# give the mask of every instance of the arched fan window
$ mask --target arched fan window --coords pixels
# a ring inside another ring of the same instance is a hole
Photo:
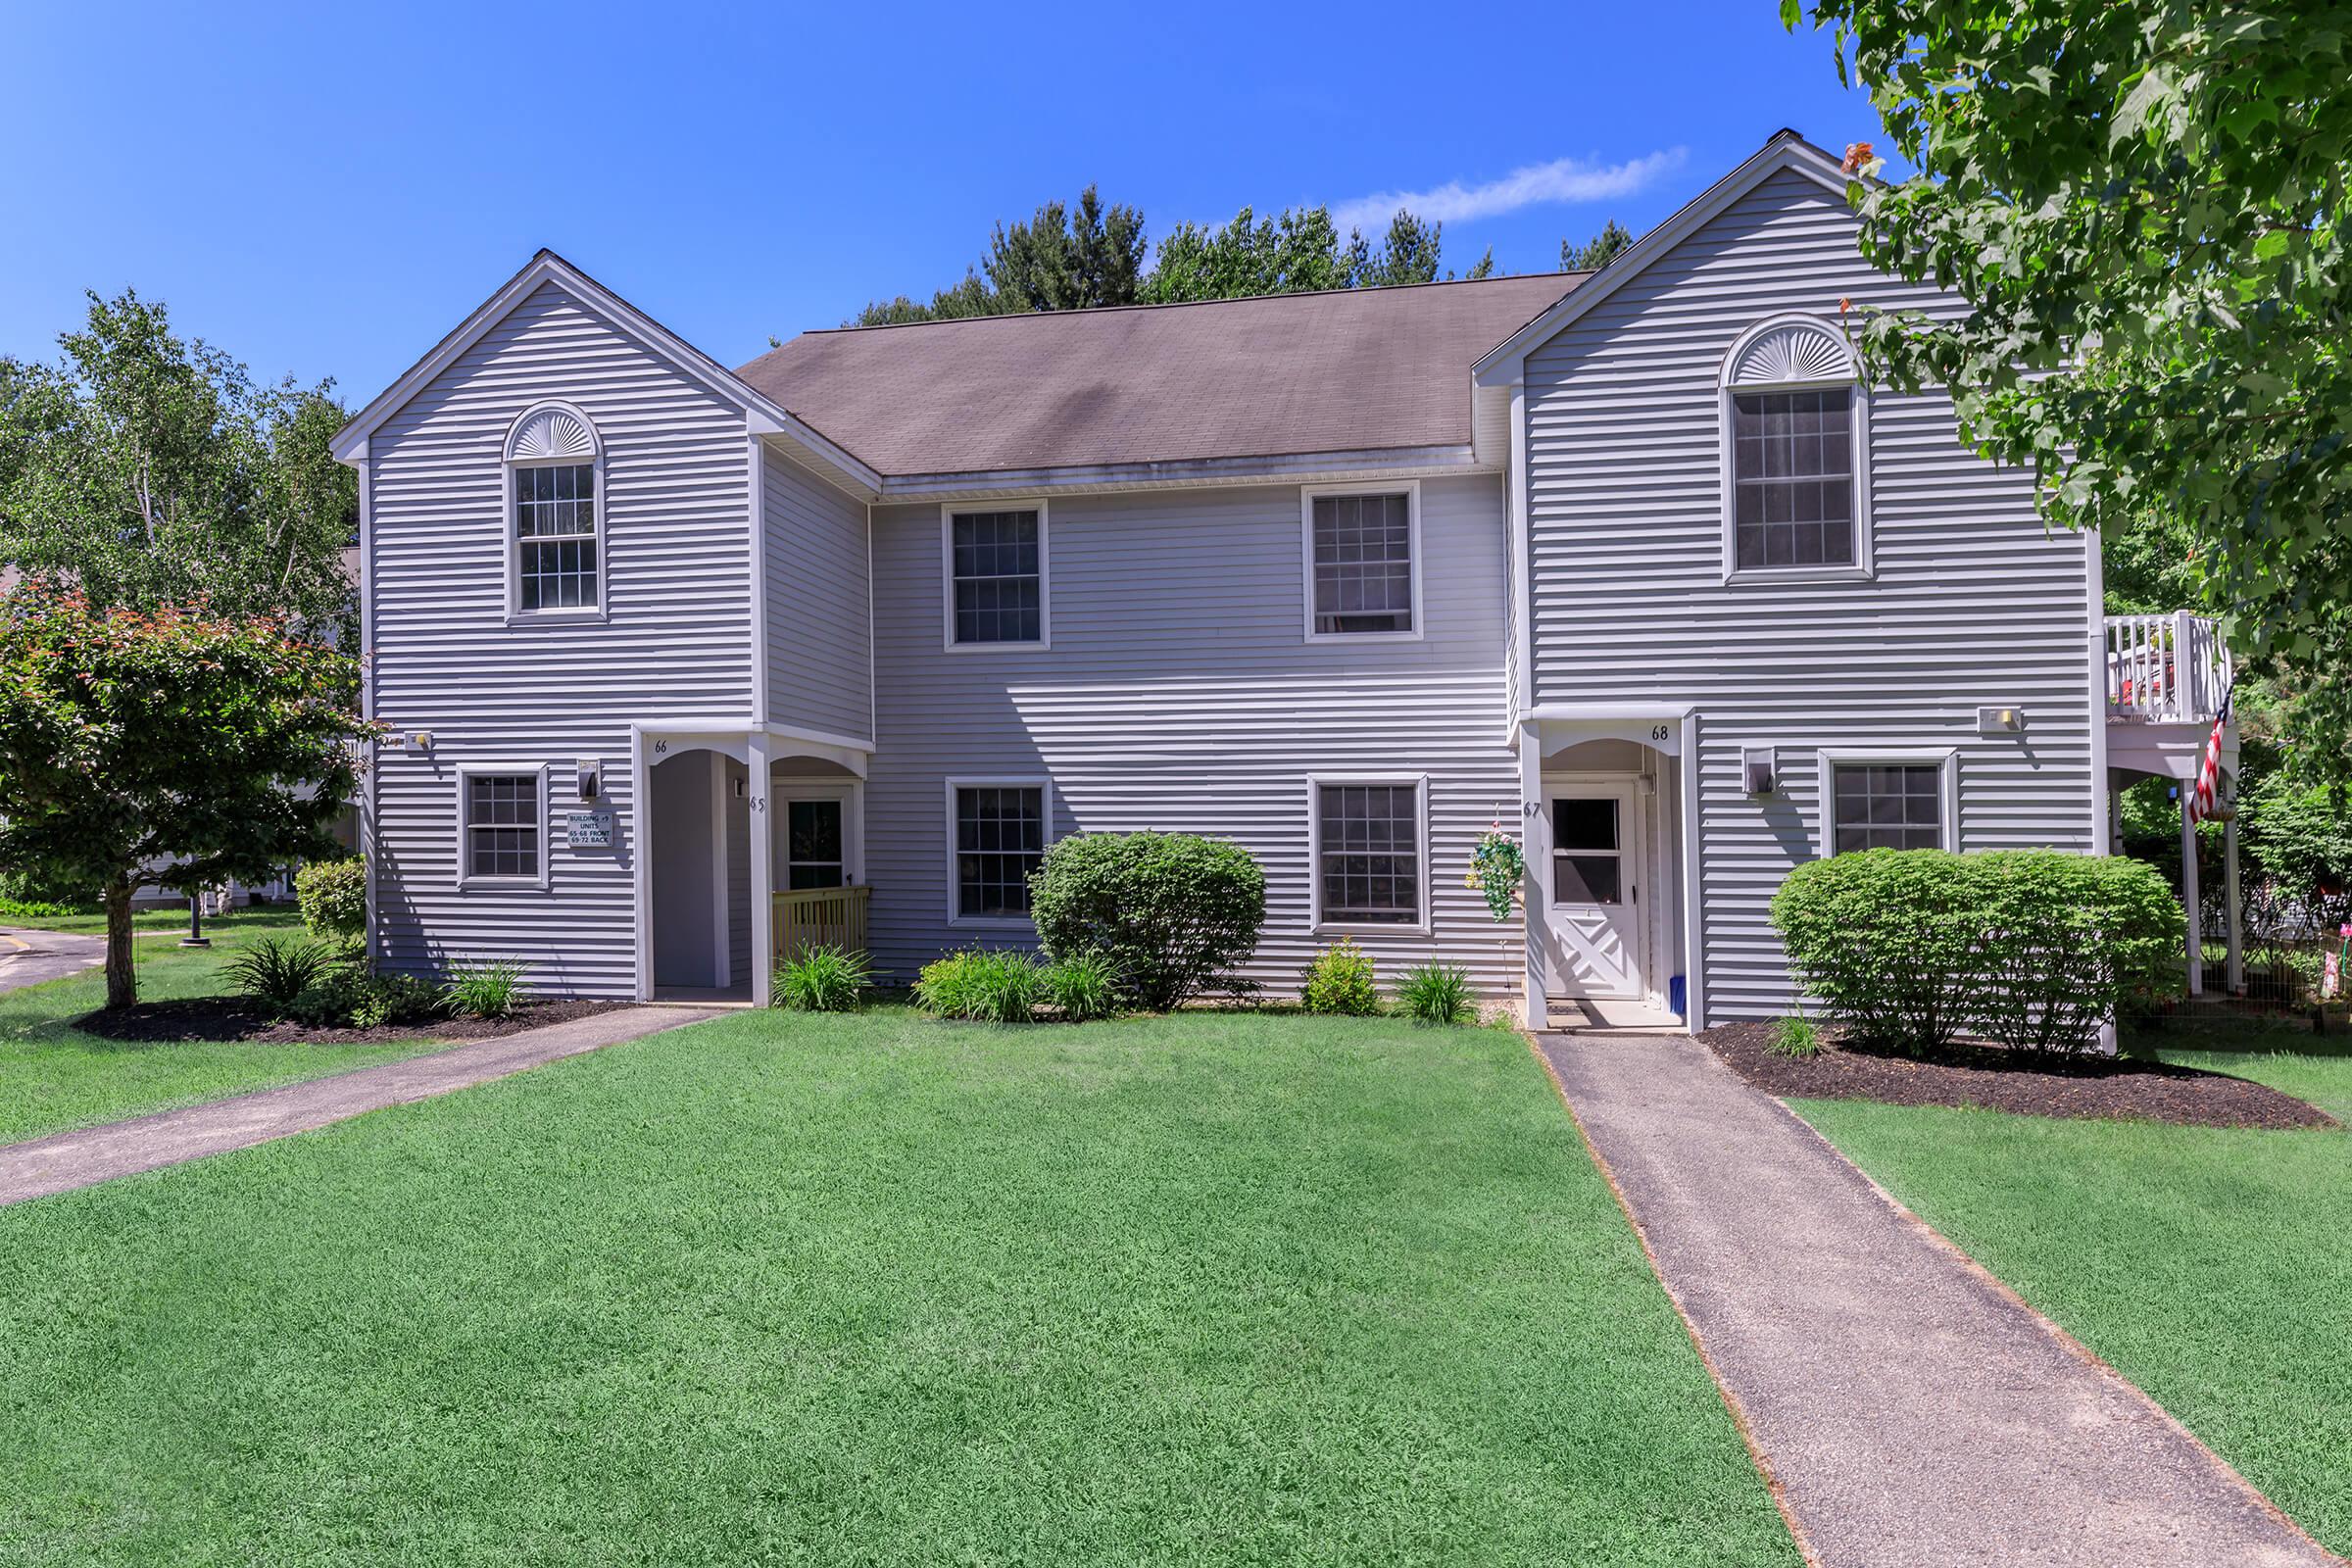
[[[1762,321],[1740,336],[1727,356],[1722,374],[1721,411],[1726,527],[1725,564],[1727,578],[1866,574],[1870,566],[1868,528],[1868,396],[1850,349],[1836,328],[1809,317],[1791,316]]]
[[[507,471],[511,575],[510,610],[517,615],[601,613],[600,506],[603,489],[603,448],[594,424],[583,412],[570,404],[551,402],[529,408],[512,426],[503,452]]]

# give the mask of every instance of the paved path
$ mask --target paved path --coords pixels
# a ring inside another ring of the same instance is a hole
[[[1793,1519],[1802,1544],[1826,1568],[1979,1564],[2221,1568],[2335,1563],[2149,1400],[1890,1200],[1784,1106],[1748,1088],[1688,1036],[1588,1041],[1547,1034],[1538,1042]]]
[[[71,935],[17,927],[0,927],[0,993],[77,973],[103,962],[106,943],[103,936]]]
[[[442,1095],[568,1056],[719,1015],[717,1009],[644,1006],[610,1011],[403,1060],[222,1101],[0,1147],[0,1205],[90,1186],[113,1178],[216,1154],[319,1127],[384,1107]]]

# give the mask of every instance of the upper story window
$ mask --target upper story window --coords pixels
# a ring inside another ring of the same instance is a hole
[[[1867,451],[1868,400],[1847,344],[1832,327],[1808,318],[1782,318],[1760,324],[1741,337],[1725,362],[1722,396],[1727,577],[1854,575],[1869,571]]]
[[[948,647],[1047,647],[1049,639],[1047,518],[1043,502],[1014,508],[979,511],[946,510],[943,514],[943,545],[947,582],[946,638]]]
[[[603,609],[600,540],[603,452],[597,432],[584,414],[569,405],[550,403],[528,410],[511,430],[505,453],[509,474],[510,610],[515,615],[599,614]]]
[[[1303,495],[1308,639],[1370,636],[1409,637],[1419,635],[1419,590],[1418,487],[1408,486],[1307,491]]]

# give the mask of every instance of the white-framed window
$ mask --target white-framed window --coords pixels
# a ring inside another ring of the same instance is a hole
[[[1783,315],[1759,323],[1741,335],[1723,362],[1720,399],[1725,577],[1732,581],[1853,577],[1870,575],[1869,395],[1849,347],[1837,328],[1812,317]]]
[[[1426,932],[1429,928],[1428,794],[1426,774],[1315,774],[1308,779],[1309,844],[1315,930],[1396,930]]]
[[[1819,851],[1824,857],[1875,848],[1957,848],[1957,752],[1949,749],[1838,750],[1820,753],[1820,814]]]
[[[460,887],[511,886],[544,888],[549,885],[548,766],[534,763],[466,763],[458,768],[457,844]]]
[[[947,506],[942,508],[942,539],[944,641],[949,651],[1050,648],[1050,573],[1048,503],[1041,499],[982,506]]]
[[[1418,482],[1306,487],[1301,492],[1302,552],[1306,640],[1418,639],[1422,634],[1422,559]]]
[[[951,925],[1027,925],[1030,919],[1029,880],[1052,840],[1054,795],[1051,780],[1035,777],[1005,778],[950,778],[946,784],[949,916]]]
[[[545,402],[528,409],[511,427],[503,453],[509,620],[601,619],[607,567],[602,527],[606,498],[604,449],[595,425],[581,410],[567,403]]]

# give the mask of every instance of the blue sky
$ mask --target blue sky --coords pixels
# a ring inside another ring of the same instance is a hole
[[[555,248],[722,362],[741,364],[776,335],[836,324],[871,296],[929,295],[978,258],[991,226],[1089,184],[1144,210],[1152,228],[1309,202],[1375,213],[1403,195],[1446,220],[1446,261],[1467,268],[1490,243],[1507,270],[1550,270],[1563,235],[1583,239],[1613,216],[1641,232],[1787,124],[1834,150],[1878,130],[1868,101],[1838,87],[1827,35],[1783,32],[1774,0],[1676,5],[1317,6],[1301,13],[1259,5],[1020,7],[303,6],[18,10],[9,25],[12,155],[0,164],[0,205],[14,231],[0,248],[0,354],[45,358],[81,311],[80,290],[135,287],[264,376],[331,377],[355,407],[382,388],[542,245]]]

